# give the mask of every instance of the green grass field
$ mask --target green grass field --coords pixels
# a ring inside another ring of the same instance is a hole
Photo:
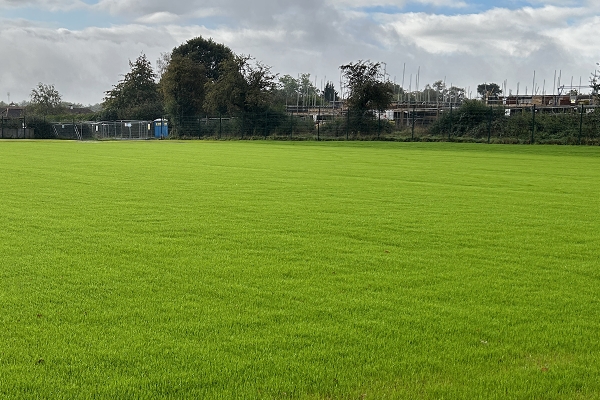
[[[0,141],[0,398],[61,398],[420,399],[600,399],[600,148],[467,145],[444,143],[192,142],[106,142]]]

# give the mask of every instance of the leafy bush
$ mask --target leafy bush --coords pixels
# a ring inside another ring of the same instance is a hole
[[[34,137],[37,139],[49,139],[56,138],[53,130],[52,123],[48,119],[36,117],[27,118],[26,123],[27,127],[34,130]]]

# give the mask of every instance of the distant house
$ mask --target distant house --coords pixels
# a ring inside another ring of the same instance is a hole
[[[22,118],[25,114],[25,108],[23,107],[19,107],[11,104],[7,108],[2,110],[0,114],[0,116],[4,119],[13,119]]]

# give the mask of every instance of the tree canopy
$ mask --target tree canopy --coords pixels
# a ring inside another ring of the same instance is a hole
[[[313,84],[310,73],[301,73],[297,79],[287,74],[279,78],[275,97],[277,102],[283,104],[305,106],[318,105],[322,104],[322,100],[320,90]]]
[[[388,107],[393,99],[394,90],[393,84],[382,79],[383,75],[380,70],[382,64],[369,61],[358,60],[358,62],[346,64],[340,67],[346,86],[349,90],[349,95],[347,101],[348,106],[352,109],[359,111],[376,110],[383,110]]]
[[[200,36],[189,40],[185,43],[173,49],[170,55],[162,54],[158,61],[161,77],[160,84],[167,112],[174,118],[173,122],[177,124],[182,115],[193,116],[214,109],[214,98],[211,104],[206,103],[205,98],[208,89],[221,78],[223,73],[228,73],[231,80],[231,65],[236,57],[229,47]],[[222,106],[216,107],[221,111]]]
[[[30,103],[30,108],[35,114],[46,115],[51,114],[54,112],[60,111],[61,107],[62,97],[52,84],[44,84],[40,82],[30,93],[31,102]]]
[[[171,57],[179,56],[188,58],[194,62],[203,65],[207,80],[216,80],[220,77],[222,63],[226,61],[234,59],[234,54],[231,49],[223,44],[214,42],[212,38],[206,39],[200,36],[189,40],[185,43],[173,49]]]
[[[275,83],[276,75],[272,74],[270,67],[254,60],[248,56],[235,56],[234,58],[224,61],[221,66],[221,75],[215,82],[207,82],[206,109],[211,112],[223,112],[236,113],[241,111],[254,113],[266,111],[271,104],[276,85]]]
[[[495,83],[484,83],[477,86],[477,92],[483,97],[487,98],[492,97],[496,97],[501,94],[502,94],[502,91],[499,85]]]
[[[333,82],[327,82],[324,89],[323,94],[324,99],[329,102],[334,101],[338,101],[339,99],[338,93],[335,89]]]
[[[144,54],[129,62],[130,70],[111,90],[107,91],[103,104],[103,118],[118,119],[156,119],[165,112],[176,134],[187,135],[188,127],[205,116],[223,114],[241,118],[245,127],[252,126],[250,119],[257,115],[266,120],[269,113],[276,114],[281,120],[285,120],[284,105],[318,106],[341,100],[332,81],[324,81],[324,88],[318,89],[314,78],[308,73],[299,74],[296,78],[290,75],[279,76],[273,72],[270,67],[246,55],[236,55],[228,46],[200,36],[189,40],[167,53],[161,53],[157,60],[157,74]],[[389,107],[397,95],[398,100],[419,99],[451,101],[457,103],[465,99],[465,90],[454,86],[448,88],[442,80],[426,86],[422,92],[412,92],[407,99],[405,89],[388,80],[381,63],[360,60],[340,66],[347,95],[345,105],[351,118],[346,122],[359,131],[370,130],[368,118],[379,115]],[[494,84],[489,84],[483,89],[495,94],[500,88]],[[262,125],[267,132],[267,123],[263,121]]]
[[[170,116],[178,118],[184,115],[189,116],[193,116],[198,114],[203,110],[206,79],[205,69],[203,65],[195,62],[189,58],[178,55],[174,55],[171,59],[163,75],[160,83],[160,87],[165,103],[165,109]]]
[[[162,103],[157,83],[155,81],[156,76],[145,54],[141,54],[134,62],[129,62],[130,70],[119,83],[106,93],[103,105],[105,115],[110,118],[125,119],[152,119],[156,118],[162,114]]]

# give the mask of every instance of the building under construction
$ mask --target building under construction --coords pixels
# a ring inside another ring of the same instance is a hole
[[[480,100],[487,106],[495,108],[503,108],[506,116],[515,115],[526,112],[531,112],[535,107],[536,113],[549,113],[554,114],[577,113],[581,105],[586,106],[587,112],[595,108],[595,99],[593,95],[566,95],[520,95],[498,96],[487,98]],[[414,126],[421,127],[427,127],[436,121],[443,113],[450,113],[459,108],[465,100],[464,98],[454,98],[448,101],[426,101],[422,102],[410,101],[393,102],[384,113],[373,112],[374,117],[394,122],[397,128],[401,129]],[[347,115],[347,108],[342,100],[326,106],[287,106],[287,114],[308,117],[312,117],[316,123],[343,117]]]

